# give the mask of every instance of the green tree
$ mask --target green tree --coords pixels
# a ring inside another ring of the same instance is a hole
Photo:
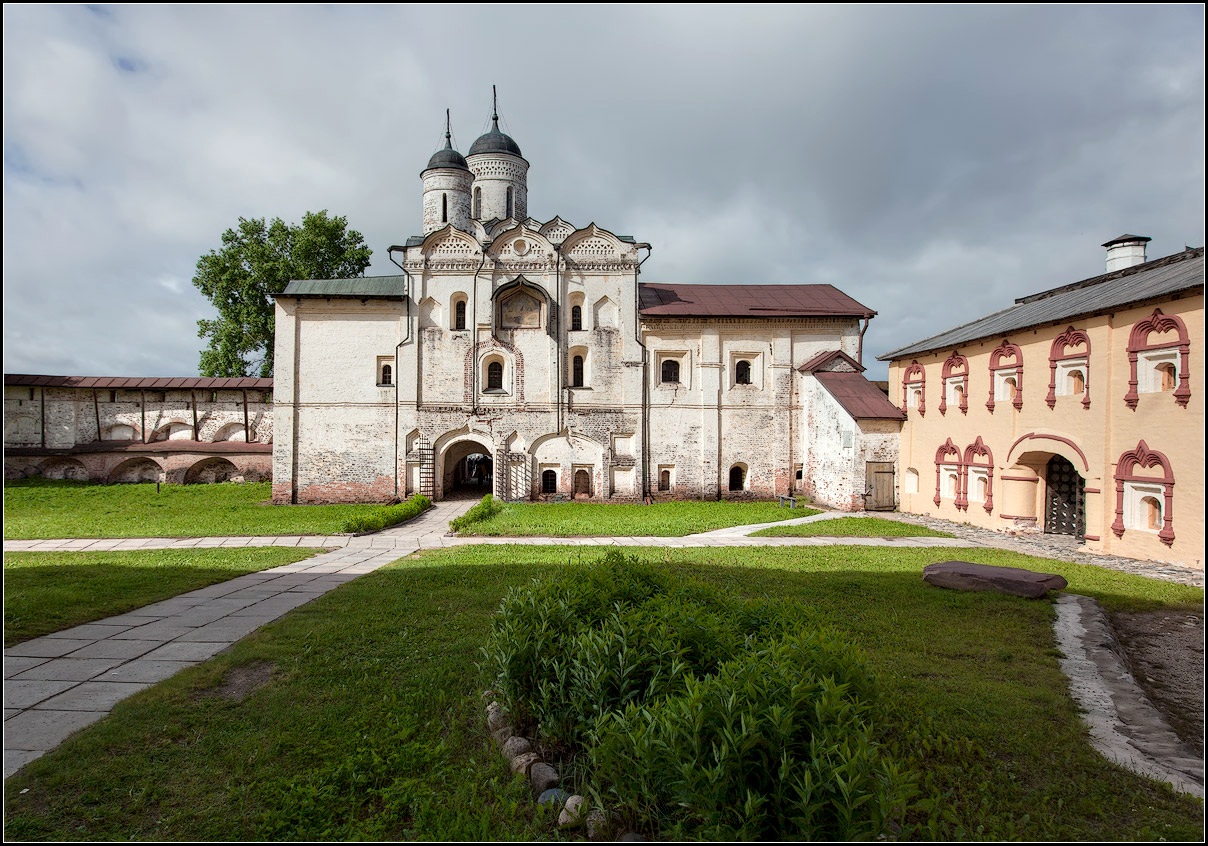
[[[291,280],[349,278],[363,275],[372,254],[358,231],[348,229],[345,216],[331,217],[326,211],[305,213],[301,225],[288,225],[280,219],[239,219],[239,226],[222,234],[222,248],[199,258],[193,284],[211,301],[219,313],[216,320],[198,320],[199,337],[208,339],[208,347],[200,352],[200,375],[213,377],[272,376],[274,363],[274,295],[282,292]]]

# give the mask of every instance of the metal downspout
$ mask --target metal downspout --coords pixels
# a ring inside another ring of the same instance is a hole
[[[554,245],[555,253],[555,272],[556,278],[555,289],[558,300],[557,329],[559,337],[559,342],[555,348],[555,369],[557,373],[555,416],[555,432],[562,432],[562,403],[564,387],[564,376],[562,372],[563,346],[570,344],[562,319],[565,301],[569,298],[563,296],[560,270],[562,261],[561,250],[561,244]]]
[[[649,501],[650,495],[649,470],[650,466],[649,445],[650,440],[649,425],[649,359],[648,350],[641,337],[640,286],[639,280],[642,264],[652,256],[652,247],[648,244],[638,244],[637,249],[645,248],[648,252],[646,257],[639,262],[635,275],[635,339],[642,350],[642,384],[641,417],[642,439],[642,494],[643,502]]]
[[[479,267],[474,274],[474,280],[472,288],[472,321],[471,325],[472,337],[472,357],[471,378],[472,412],[476,417],[477,411],[478,384],[479,380],[477,352],[479,343],[479,337],[477,318],[477,305],[478,301],[477,292],[479,277],[486,260],[486,248],[480,244],[482,255]],[[492,318],[492,336],[494,336],[494,322]]]
[[[388,249],[388,259],[403,271],[404,281],[403,297],[406,310],[405,324],[406,328],[406,333],[401,341],[396,345],[394,357],[394,371],[393,386],[395,394],[394,421],[394,498],[398,501],[400,484],[399,471],[399,442],[400,438],[399,423],[399,408],[400,404],[399,385],[401,375],[399,350],[405,344],[409,343],[411,335],[410,298],[410,275],[403,265],[394,260],[393,253],[396,249],[401,249],[405,252],[405,248],[393,246]],[[418,371],[416,377],[416,385],[420,384]]]

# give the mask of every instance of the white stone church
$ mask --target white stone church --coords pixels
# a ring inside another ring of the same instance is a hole
[[[400,275],[293,282],[276,299],[273,501],[285,503],[387,501],[420,492],[438,500],[463,490],[515,500],[647,501],[661,499],[772,498],[800,494],[841,509],[893,508],[898,437],[903,415],[862,373],[862,337],[875,312],[830,285],[711,285],[638,282],[649,244],[601,227],[530,216],[527,189],[528,163],[515,140],[500,131],[496,113],[492,129],[475,141],[464,158],[447,139],[422,172],[422,233],[388,249]]]

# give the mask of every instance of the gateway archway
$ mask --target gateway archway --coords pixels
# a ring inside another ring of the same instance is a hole
[[[441,486],[438,496],[443,499],[461,497],[479,498],[494,491],[494,464],[490,445],[475,438],[462,438],[446,446],[438,460]]]

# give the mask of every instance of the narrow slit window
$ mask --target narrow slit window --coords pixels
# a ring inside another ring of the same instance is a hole
[[[466,301],[458,301],[455,307],[455,330],[465,330],[466,326]]]
[[[584,387],[584,360],[582,355],[574,355],[572,363],[572,387]]]
[[[506,217],[509,218],[513,217],[513,188],[509,186],[506,192]]]
[[[583,326],[582,319],[582,306],[576,305],[571,308],[571,329],[574,331],[582,330]]]
[[[442,193],[442,223],[448,223],[448,211],[447,194]]]

